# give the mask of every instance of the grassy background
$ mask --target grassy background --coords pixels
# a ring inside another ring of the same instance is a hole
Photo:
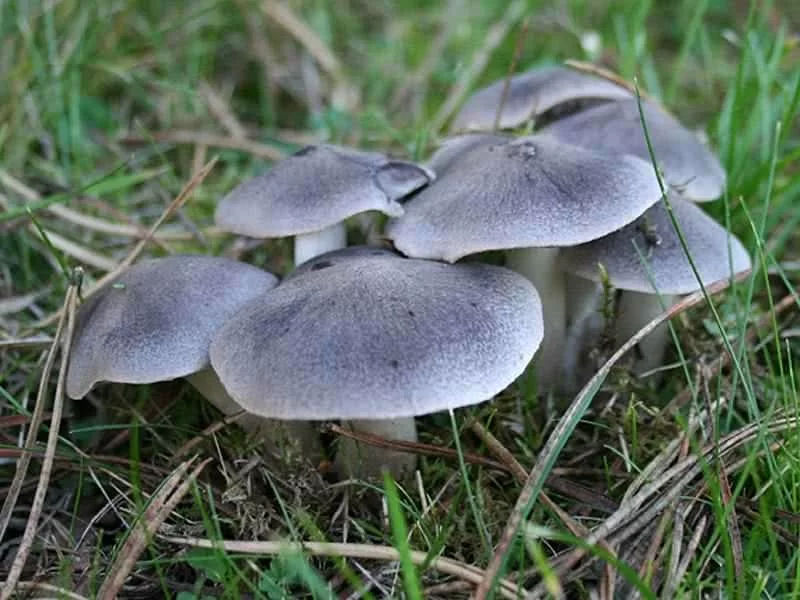
[[[726,406],[710,437],[759,423],[757,434],[734,458],[751,457],[726,479],[713,464],[703,471],[708,488],[698,496],[711,524],[695,548],[669,524],[657,554],[667,566],[678,538],[689,561],[684,577],[670,584],[689,595],[719,590],[736,597],[788,597],[800,589],[796,550],[800,505],[796,431],[772,435],[767,424],[782,409],[797,414],[797,305],[772,318],[770,310],[797,286],[800,134],[795,117],[800,100],[800,11],[793,2],[698,1],[424,2],[222,0],[174,3],[145,1],[0,2],[0,341],[33,335],[35,323],[61,306],[67,283],[62,266],[84,264],[89,281],[114,267],[202,164],[215,155],[220,161],[146,254],[184,251],[235,255],[283,274],[290,266],[285,242],[249,246],[211,228],[214,203],[233,186],[263,169],[268,161],[313,140],[341,142],[423,159],[444,132],[448,114],[474,88],[505,76],[519,45],[519,69],[569,58],[598,61],[660,97],[687,125],[706,131],[729,173],[726,198],[704,207],[744,240],[758,266],[752,278],[718,300],[719,321],[706,306],[690,311],[675,322],[690,379],[679,366],[669,370],[660,385],[628,379],[623,367],[613,372],[600,396],[616,400],[609,411],[594,410],[567,441],[556,472],[594,493],[582,501],[554,492],[557,505],[589,528],[599,519],[598,497],[620,500],[634,476],[681,430],[684,419],[653,416],[687,386],[697,407],[724,398]],[[520,482],[497,470],[442,458],[423,459],[419,479],[389,495],[384,506],[382,489],[361,483],[344,489],[328,486],[315,469],[280,477],[234,426],[204,440],[200,453],[213,458],[199,483],[167,519],[168,533],[260,540],[287,537],[408,547],[485,568],[520,491]],[[178,382],[144,388],[103,386],[88,401],[69,405],[41,532],[23,575],[93,597],[111,563],[125,551],[123,533],[162,484],[177,449],[219,417],[189,389]],[[272,560],[216,550],[185,549],[161,540],[140,554],[124,591],[145,596],[216,597],[395,597],[464,598],[470,591],[432,569],[418,569],[378,560],[305,559],[293,553]],[[468,427],[474,415],[528,468],[560,415],[561,402],[538,404],[523,381],[488,407],[421,420],[424,442],[486,455],[488,451]],[[42,369],[43,348],[5,350],[0,345],[0,415],[26,414],[33,403]],[[528,587],[570,543],[539,532],[513,547],[507,567],[513,581]],[[29,507],[36,476],[30,474],[0,549],[0,574],[10,566]],[[564,532],[558,513],[537,503],[529,522]],[[35,221],[49,232],[53,247],[39,239],[25,203],[67,207],[75,212],[35,210]],[[733,344],[736,368],[712,372],[724,350],[723,338]],[[0,420],[0,448],[13,449],[17,430]],[[13,476],[13,466],[0,467],[0,498]],[[599,34],[600,48],[585,48],[588,34]],[[656,590],[665,579],[641,577]],[[520,420],[514,410],[519,398],[526,409]],[[405,514],[409,537],[398,535]]]

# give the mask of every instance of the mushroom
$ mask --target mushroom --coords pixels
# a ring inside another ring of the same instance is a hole
[[[400,216],[404,210],[398,200],[434,180],[434,174],[426,168],[410,162],[389,159],[383,155],[329,144],[321,144],[306,147],[274,165],[269,171],[238,186],[219,203],[215,216],[216,223],[224,230],[256,238],[294,237],[294,258],[296,266],[319,254],[346,246],[346,231],[344,220],[364,211],[376,210],[390,216]]]
[[[530,279],[541,295],[546,327],[541,352],[536,361],[540,389],[546,391],[559,380],[566,329],[564,276],[557,263],[558,247],[580,244],[607,234],[633,221],[660,198],[661,194],[652,166],[638,158],[609,156],[566,144],[547,136],[535,135],[515,139],[499,135],[473,134],[452,138],[428,163],[437,173],[437,180],[404,204],[405,215],[389,221],[387,235],[399,250],[408,256],[454,262],[467,255],[489,250],[507,250],[507,265]]]
[[[145,384],[184,377],[226,416],[243,410],[224,390],[209,363],[209,345],[214,331],[249,301],[272,290],[279,282],[274,275],[255,267],[220,257],[177,255],[142,261],[124,271],[81,305],[77,314],[74,338],[66,379],[66,392],[73,400],[85,396],[95,384],[103,381],[122,383]],[[261,418],[246,416],[238,421],[244,428],[258,431],[267,436],[267,443],[285,425],[266,422]],[[288,426],[287,433],[308,452],[314,446],[313,433],[305,423]]]
[[[406,441],[417,441],[414,417],[488,401],[523,372],[542,339],[542,312],[536,291],[526,279],[502,267],[479,264],[452,265],[405,258],[388,249],[360,246],[327,253],[308,261],[271,292],[251,302],[220,328],[210,345],[211,364],[235,401],[252,413],[271,419],[349,421],[352,427]],[[375,448],[363,453],[361,466],[354,460],[360,450],[351,441],[341,440],[337,463],[346,473],[373,476],[385,465],[397,476],[414,466],[414,456]]]
[[[749,269],[752,261],[741,242],[695,205],[673,193],[669,197],[671,210],[679,226],[699,275],[699,281],[692,269],[677,232],[670,218],[666,202],[659,202],[636,221],[609,235],[586,244],[564,249],[561,258],[564,269],[582,279],[597,282],[602,281],[598,264],[602,265],[612,286],[621,291],[617,305],[613,332],[617,342],[622,343],[677,300],[677,296],[698,291],[701,283],[706,286]],[[640,374],[661,364],[668,340],[668,328],[665,324],[639,343],[640,353],[633,370]],[[592,339],[592,332],[580,331],[595,321],[595,328],[602,325],[590,314],[585,314],[582,319],[577,319],[571,335]]]
[[[663,172],[666,183],[686,199],[698,202],[713,200],[722,195],[726,179],[725,172],[717,157],[696,136],[662,108],[652,101],[641,99],[641,105],[656,160]],[[564,142],[595,150],[621,154],[631,154],[650,162],[650,154],[646,142],[636,97],[600,105],[554,122],[540,130]]]
[[[630,98],[632,93],[624,87],[604,78],[585,74],[574,69],[556,66],[538,68],[510,77],[507,92],[505,92],[506,80],[500,80],[476,92],[468,99],[454,119],[450,130],[454,132],[475,131],[492,131],[502,102],[502,110],[498,124],[500,129],[513,129],[523,126],[530,120],[548,115],[554,117],[613,100]]]

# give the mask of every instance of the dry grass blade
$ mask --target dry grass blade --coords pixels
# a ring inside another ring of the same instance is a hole
[[[489,449],[498,459],[506,464],[519,482],[524,484],[527,477],[527,472],[508,449],[479,422],[473,421],[471,425],[472,431],[486,444]],[[555,503],[546,493],[542,492],[540,498],[547,508],[557,516],[572,535],[579,537],[588,535],[589,531],[585,526],[575,520]],[[604,580],[609,582],[607,589],[613,589],[615,571],[611,565],[607,563],[604,575]],[[601,546],[613,556],[617,553],[605,542],[601,542]]]
[[[147,508],[137,521],[99,590],[96,597],[102,600],[114,600],[147,544],[153,537],[158,529],[178,505],[200,473],[211,460],[210,457],[198,465],[182,482],[195,458],[182,462],[164,483]]]
[[[643,339],[659,326],[689,308],[704,302],[707,294],[715,294],[730,287],[730,281],[721,281],[702,291],[688,296],[648,323],[618,349],[587,383],[577,395],[554,429],[540,453],[536,463],[530,472],[506,525],[494,554],[486,571],[486,577],[476,591],[475,600],[485,600],[499,572],[509,548],[532,504],[552,463],[560,452],[578,416],[584,413],[595,392],[606,378],[614,365]],[[748,271],[738,275],[733,281],[741,281],[750,275]]]
[[[44,233],[47,237],[47,241],[55,248],[64,253],[75,258],[83,263],[105,271],[113,270],[116,266],[116,261],[70,240],[51,230],[43,228]],[[28,201],[33,201],[41,199],[39,194],[0,168],[0,183],[17,193]],[[27,229],[38,239],[42,239],[42,231],[33,223],[28,222]],[[57,208],[49,207],[54,214],[60,210],[60,205],[53,205]]]
[[[619,510],[594,529],[589,537],[584,540],[587,544],[593,544],[604,539],[615,545],[624,543],[669,508],[703,470],[702,464],[718,456],[718,460],[756,438],[765,424],[754,424],[731,434],[721,440],[719,444],[709,444],[700,451],[699,457],[694,456],[681,459],[678,463],[668,469],[650,484],[642,486],[640,491],[622,504]],[[581,549],[575,549],[563,557],[557,573],[563,577],[587,554]],[[796,426],[797,419],[778,419],[765,425],[770,433],[778,433]],[[725,468],[726,473],[732,473],[734,469],[743,467],[752,457],[746,457]],[[541,592],[540,586],[531,593]],[[670,487],[663,489],[667,483],[671,483]]]
[[[27,451],[21,452],[17,464],[17,469],[0,510],[0,540],[4,539],[9,522],[21,488],[26,477],[29,464],[32,457],[32,450],[35,445],[39,428],[44,419],[47,390],[49,381],[58,351],[58,345],[67,321],[62,317],[59,323],[44,365],[33,413],[30,420],[30,426],[25,444]],[[68,290],[64,304],[66,308],[70,299],[70,291]]]
[[[160,226],[177,210],[186,202],[193,192],[203,181],[213,168],[218,159],[215,157],[206,164],[202,170],[194,174],[178,195],[150,228],[146,237],[137,244],[115,270],[108,273],[88,289],[83,291],[83,298],[86,299],[95,293],[105,285],[116,277],[136,260]],[[35,324],[36,329],[48,326],[61,317],[63,309]]]
[[[62,236],[49,229],[44,229],[48,242],[56,249],[76,259],[84,264],[106,272],[115,270],[118,266],[117,262],[106,256],[85,247]],[[27,227],[31,233],[39,239],[43,239],[39,229],[32,224]]]
[[[247,132],[244,126],[239,122],[230,106],[225,100],[209,83],[204,81],[200,85],[200,89],[206,99],[209,109],[229,135],[236,139],[242,139],[247,138]]]
[[[34,592],[47,593],[51,594],[53,598],[60,600],[89,600],[86,597],[65,589],[52,585],[41,582],[25,581],[21,581],[16,584],[17,590]],[[45,596],[37,596],[37,598],[43,599]]]
[[[727,513],[726,518],[728,523],[728,527],[726,533],[729,537],[731,545],[731,551],[733,555],[733,562],[736,582],[745,582],[744,571],[744,552],[735,504],[734,497],[727,474],[721,459],[717,459],[717,473],[722,498],[722,503]],[[743,597],[744,589],[739,588],[739,583],[737,583],[737,597]]]
[[[57,382],[45,454],[43,458],[38,482],[22,538],[4,586],[0,592],[0,600],[8,600],[12,595],[21,574],[35,538],[39,520],[49,485],[59,433],[64,401],[64,387],[74,329],[78,287],[81,274],[80,269],[76,269],[72,281],[67,289],[64,307],[66,318],[61,320],[42,379],[32,422],[26,444],[28,448],[32,447],[42,419],[46,393],[40,393],[46,389],[60,337],[66,320],[65,340],[62,355],[62,363]],[[0,518],[0,539],[3,538],[15,503],[30,460],[30,454],[25,453],[26,461],[23,466],[21,458],[15,476],[14,483],[19,482],[13,494],[9,494],[4,504]]]
[[[242,410],[233,415],[229,415],[213,423],[207,427],[201,432],[186,442],[173,454],[172,461],[175,461],[188,454],[198,446],[206,439],[215,433],[221,430],[228,425],[234,423],[247,414],[246,411]]]
[[[505,39],[509,32],[528,10],[528,3],[523,0],[516,0],[508,5],[500,21],[491,27],[482,46],[475,54],[471,62],[450,92],[431,122],[430,131],[439,132],[464,99],[474,82],[485,69],[492,54]]]
[[[511,80],[520,58],[529,29],[530,17],[524,19],[515,45],[515,49],[504,80],[500,101],[498,104],[493,121],[492,131],[496,132],[499,128],[504,108],[507,102],[510,89]]]
[[[664,536],[671,521],[671,515],[666,512],[661,518],[647,550],[641,563],[638,575],[646,584],[650,585],[659,565],[663,555],[658,555],[658,551],[661,546]],[[632,591],[629,597],[632,600],[639,597],[638,591]]]
[[[4,299],[0,300],[0,316],[12,314],[20,312],[26,309],[35,303],[43,294],[41,291]]]
[[[389,106],[391,111],[400,110],[415,94],[424,96],[424,91],[419,92],[426,89],[432,75],[440,63],[442,55],[448,43],[457,30],[459,21],[453,17],[464,12],[463,0],[449,0],[438,32],[430,46],[424,59],[419,65],[403,82],[394,93]]]
[[[287,4],[273,0],[265,0],[262,5],[262,9],[265,15],[285,30],[301,44],[321,67],[334,79],[340,79],[342,70],[341,63],[331,50],[325,43],[301,18],[297,16]]]
[[[635,95],[638,93],[642,98],[661,106],[660,102],[651,95],[641,89],[637,90],[636,86],[626,80],[617,74],[609,70],[594,64],[582,61],[572,59],[568,59],[563,63],[568,67],[578,71],[602,78],[625,88]]]
[[[144,227],[132,225],[121,225],[83,214],[66,206],[56,203],[47,206],[45,210],[49,212],[63,220],[88,230],[106,234],[142,238],[147,236],[147,231]],[[29,202],[37,202],[42,200],[42,196],[35,190],[6,172],[0,169],[0,182]],[[170,250],[159,240],[153,240],[166,250]],[[50,238],[53,234],[48,232]]]
[[[798,303],[795,294],[788,294],[773,306],[771,310],[760,316],[758,320],[750,327],[745,335],[748,343],[752,342],[761,330],[769,326],[779,315]],[[676,413],[688,402],[692,399],[692,391],[690,387],[687,387],[674,397],[661,411],[663,415],[671,415]],[[714,363],[713,372],[709,375],[714,376],[731,363],[732,359],[731,355],[727,353],[721,353],[720,358]]]
[[[248,139],[221,135],[207,132],[182,130],[149,132],[145,134],[130,134],[120,137],[117,141],[127,144],[144,144],[158,142],[177,144],[200,145],[225,149],[241,151],[259,158],[273,161],[282,159],[286,156],[284,152],[275,147]]]
[[[218,548],[228,552],[265,555],[273,555],[285,552],[304,552],[314,556],[337,557],[391,561],[400,561],[400,554],[394,547],[365,544],[310,542],[250,541],[221,540],[217,541],[199,538],[164,536],[159,536],[165,541],[184,546],[213,549]],[[439,572],[456,577],[475,585],[481,581],[484,575],[480,569],[453,559],[442,557],[430,558],[427,553],[411,550],[411,558],[416,566],[425,565]],[[523,590],[506,579],[499,581],[499,589],[504,597],[517,600],[522,597]]]
[[[696,527],[678,566],[675,570],[665,582],[663,587],[662,594],[662,598],[673,598],[680,582],[683,578],[691,563],[699,546],[707,524],[707,518],[704,514]]]

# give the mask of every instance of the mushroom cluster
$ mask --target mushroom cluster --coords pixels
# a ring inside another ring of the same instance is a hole
[[[247,411],[242,424],[279,452],[287,442],[312,461],[322,453],[316,421],[341,420],[352,428],[398,440],[417,441],[414,417],[488,401],[513,382],[533,360],[542,392],[580,378],[578,364],[605,324],[597,324],[602,293],[601,272],[622,293],[615,322],[620,343],[674,297],[748,268],[751,262],[742,244],[691,203],[716,198],[724,187],[725,175],[715,156],[660,106],[644,100],[643,112],[669,193],[664,199],[642,132],[637,99],[621,84],[565,68],[546,68],[512,77],[506,93],[502,81],[474,94],[453,121],[454,132],[424,165],[332,144],[312,145],[277,163],[265,173],[236,187],[218,204],[215,221],[226,231],[257,238],[294,237],[294,270],[282,279],[253,266],[218,257],[174,256],[143,261],[126,270],[80,306],[66,390],[73,399],[84,396],[98,382],[147,383],[184,377],[225,414]],[[370,476],[386,466],[398,476],[413,467],[413,455],[373,448],[368,452],[350,440],[341,440],[335,460],[343,474]],[[389,216],[385,234],[395,247],[347,245],[345,220],[368,210]],[[649,339],[639,366],[646,369],[661,362],[666,340],[662,334]],[[489,250],[506,251],[506,268],[459,259]],[[674,216],[695,263],[689,262],[670,215]],[[494,133],[495,120],[507,132]]]

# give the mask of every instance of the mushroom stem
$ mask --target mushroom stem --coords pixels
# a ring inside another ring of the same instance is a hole
[[[295,267],[317,256],[330,251],[345,248],[347,244],[345,223],[341,221],[333,225],[315,232],[296,235],[294,239],[294,257]]]
[[[534,361],[540,393],[547,393],[561,379],[566,331],[566,303],[565,276],[558,264],[558,248],[520,248],[511,250],[506,253],[506,266],[529,279],[538,291],[541,299],[544,327],[544,335],[542,343]]]
[[[678,300],[679,296],[673,295],[665,295],[659,296],[655,294],[624,291],[620,295],[615,326],[616,342],[618,346],[624,343],[640,329],[654,318],[661,314]],[[668,323],[664,323],[638,343],[639,355],[634,363],[633,371],[638,374],[654,369],[663,364],[663,360],[670,338]]]
[[[602,285],[596,282],[567,273],[565,275],[565,288],[567,319],[568,328],[575,324],[581,322],[591,314],[601,310],[603,291]]]
[[[346,476],[367,479],[380,478],[382,469],[387,469],[396,480],[412,472],[416,465],[416,455],[377,447],[368,447],[350,438],[343,437],[339,439],[335,462],[337,471]],[[381,420],[353,420],[342,423],[349,429],[371,434],[393,440],[414,442],[418,440],[415,419],[413,417]]]
[[[288,445],[298,455],[314,464],[318,463],[322,457],[321,443],[316,429],[311,423],[303,421],[286,421],[266,418],[251,414],[245,414],[235,422],[248,433],[256,435],[263,440],[268,451],[280,456],[285,456]],[[236,414],[244,409],[228,394],[212,367],[206,368],[184,378],[226,416]]]

